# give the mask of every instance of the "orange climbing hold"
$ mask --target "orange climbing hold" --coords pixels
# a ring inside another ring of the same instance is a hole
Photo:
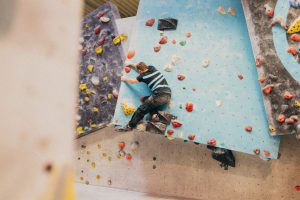
[[[152,26],[154,25],[155,21],[155,20],[156,19],[152,18],[148,20],[147,20],[145,24],[145,26],[153,27]]]
[[[172,123],[172,125],[174,128],[178,128],[182,126],[182,123],[181,122],[177,120],[173,120]]]
[[[124,149],[125,147],[125,142],[119,142],[118,146],[120,149]]]
[[[196,134],[192,134],[188,136],[188,139],[192,141],[194,140],[196,136],[194,135]]]
[[[135,51],[129,51],[127,55],[128,60],[129,59],[132,59],[135,55]]]
[[[289,100],[293,98],[293,96],[289,91],[285,91],[284,95],[283,95],[286,100]]]
[[[194,104],[187,102],[185,106],[185,107],[188,112],[192,112],[193,110],[193,105]]]
[[[177,79],[181,81],[185,79],[185,76],[183,75],[179,75],[178,74]]]
[[[297,49],[294,47],[289,47],[287,51],[289,53],[293,55],[296,55],[297,53]]]
[[[162,36],[159,42],[159,44],[166,44],[168,40],[168,37],[167,36],[163,36],[163,38]]]
[[[172,129],[168,130],[167,129],[167,134],[171,136],[174,134],[174,130],[170,130]]]
[[[192,33],[188,32],[187,34],[186,32],[186,37],[189,38],[192,36]]]
[[[260,150],[259,149],[255,149],[253,150],[254,154],[259,155],[260,154]]]
[[[266,150],[263,150],[265,155],[266,156],[270,156],[270,152]]]
[[[217,139],[211,139],[206,143],[212,146],[216,146],[217,141],[215,140]]]
[[[277,121],[281,123],[285,122],[285,118],[286,119],[284,115],[282,114],[281,114],[277,117]]]
[[[273,89],[274,86],[270,84],[268,85],[266,85],[262,90],[265,95],[267,95],[271,93]]]
[[[172,44],[176,44],[176,40],[172,40]]]
[[[296,42],[300,42],[300,36],[297,34],[292,34],[290,37],[290,39]]]
[[[259,77],[258,80],[260,83],[264,83],[266,79],[265,77]]]
[[[262,66],[264,62],[264,58],[260,55],[259,54],[256,58],[256,66],[258,67]]]
[[[246,132],[252,132],[253,128],[250,126],[246,126],[245,129]]]

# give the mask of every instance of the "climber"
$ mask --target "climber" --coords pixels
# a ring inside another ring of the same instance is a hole
[[[152,95],[143,98],[143,103],[138,108],[133,115],[131,119],[128,124],[124,127],[118,128],[115,130],[122,132],[129,131],[136,127],[137,124],[143,119],[146,114],[150,113],[150,115],[157,114],[158,108],[169,103],[171,98],[171,90],[166,80],[162,74],[153,66],[149,65],[149,66],[144,63],[145,62],[141,62],[137,64],[128,64],[127,67],[131,67],[139,73],[139,75],[137,78],[131,79],[124,76],[120,77],[122,81],[129,84],[136,84],[142,82],[148,85],[152,92]]]

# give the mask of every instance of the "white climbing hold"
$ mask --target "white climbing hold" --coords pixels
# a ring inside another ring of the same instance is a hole
[[[173,71],[173,66],[170,64],[166,64],[164,69],[166,72],[170,72]]]
[[[91,79],[91,83],[92,81],[93,85],[98,86],[100,83],[100,81],[98,77],[97,76],[93,76]]]
[[[224,6],[220,6],[217,10],[220,14],[225,15],[226,14],[226,10]]]
[[[80,121],[81,120],[81,116],[77,114],[75,118],[77,120],[75,121]]]
[[[207,68],[208,67],[210,63],[209,59],[204,59],[201,63],[202,67]]]
[[[80,44],[84,42],[84,38],[82,36],[81,38],[80,36],[79,41]]]
[[[179,63],[181,59],[179,56],[175,55],[173,55],[171,61],[172,64],[175,65]]]
[[[216,100],[216,107],[221,107],[223,104],[224,103],[220,100]]]
[[[110,21],[110,18],[104,16],[100,18],[101,22],[106,23]]]

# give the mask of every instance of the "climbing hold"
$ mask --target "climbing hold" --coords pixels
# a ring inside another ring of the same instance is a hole
[[[210,63],[209,59],[204,59],[201,63],[202,67],[206,68],[207,67],[208,67]]]
[[[108,185],[112,185],[112,180],[108,180],[107,183]]]
[[[124,149],[125,147],[125,142],[119,142],[118,146],[120,149]]]
[[[175,65],[179,63],[181,59],[179,56],[175,55],[173,55],[171,61],[172,64]]]
[[[100,21],[104,23],[106,23],[110,21],[110,18],[106,17],[107,16],[102,16],[101,18],[100,16]]]
[[[132,157],[131,154],[127,153],[129,154],[126,154],[125,158],[130,161],[131,159],[132,161]]]
[[[180,41],[180,43],[178,43],[182,46],[185,46],[186,45],[186,41]]]
[[[218,12],[223,15],[227,14],[226,13],[226,10],[224,6],[220,6],[217,10],[217,12]]]
[[[85,181],[85,184],[88,185],[89,185],[89,181]]]
[[[262,90],[265,95],[267,95],[271,93],[273,89],[274,85],[270,84],[269,84],[265,86]]]
[[[294,47],[289,47],[287,51],[289,53],[293,55],[296,55],[297,53],[297,49]]]
[[[185,106],[187,112],[192,112],[193,110],[193,104],[188,102],[187,102]]]
[[[289,34],[300,32],[300,16],[297,18],[296,18],[290,26],[287,32]]]
[[[104,16],[105,13],[100,11],[100,12],[97,13],[96,17],[99,19]]]
[[[124,41],[129,37],[123,34],[122,34],[117,37],[120,37],[121,41]]]
[[[79,87],[81,91],[88,89],[87,88],[87,84],[80,84],[80,86]]]
[[[260,83],[264,83],[266,79],[265,77],[259,77],[258,80]]]
[[[295,99],[294,105],[295,107],[300,108],[300,101],[296,100]]]
[[[114,90],[112,94],[115,99],[118,99],[118,93],[115,91]]]
[[[168,136],[166,138],[170,141],[172,141],[176,138]]]
[[[131,51],[129,51],[127,55],[127,57],[128,59],[132,59],[135,55],[135,51],[133,50]]]
[[[83,127],[79,126],[78,128],[77,126],[77,134],[80,135],[83,133]]]
[[[97,42],[98,47],[99,46],[102,46],[104,44],[105,40],[105,36],[102,36]]]
[[[136,110],[136,109],[133,105],[129,105],[124,102],[121,103],[121,104],[123,111],[123,113],[127,116],[133,114]]]
[[[126,73],[130,73],[131,69],[130,67],[126,66],[125,68],[124,66],[124,70]]]
[[[194,134],[190,134],[188,137],[189,140],[193,141],[195,139],[196,135]]]
[[[121,41],[121,37],[117,36],[113,39],[113,43],[116,45],[120,43]]]
[[[163,38],[162,36],[159,42],[159,44],[166,44],[168,41],[168,37],[167,36],[163,36]]]
[[[241,80],[243,80],[243,78],[244,78],[242,74],[238,74],[238,78]]]
[[[93,107],[93,111],[94,113],[98,113],[98,111],[99,111],[97,107]]]
[[[291,118],[289,118],[284,121],[286,124],[293,124],[295,121]]]
[[[231,15],[234,16],[236,15],[236,12],[234,8],[232,7],[230,7],[227,12]]]
[[[293,96],[289,91],[285,91],[283,97],[287,100],[289,100],[293,98]]]
[[[159,52],[161,48],[161,45],[158,44],[153,47],[154,51],[155,52]]]
[[[172,40],[172,44],[176,44],[176,40]]]
[[[266,15],[270,18],[273,18],[274,14],[274,8],[272,8],[269,4],[265,4],[264,6]]]
[[[100,149],[103,147],[99,144],[97,144],[97,148]]]
[[[85,102],[89,102],[90,100],[90,98],[88,97],[84,97]]]
[[[192,33],[188,32],[187,34],[186,32],[186,37],[189,38],[192,36]]]
[[[296,42],[300,42],[300,35],[296,34],[292,34],[290,37],[291,40]]]
[[[173,71],[173,66],[171,64],[166,64],[168,65],[165,65],[164,69],[166,72],[170,72]]]
[[[250,126],[246,126],[245,129],[246,132],[252,132],[253,128]]]
[[[267,155],[267,157],[270,156],[270,152],[266,150],[263,150],[263,151],[266,157]]]
[[[100,174],[99,176],[98,174],[96,177],[97,180],[100,180],[101,178]]]
[[[281,123],[285,122],[285,116],[282,114],[281,114],[277,117],[277,121]]]
[[[94,30],[95,34],[98,35],[99,34],[101,30],[100,25],[94,28]]]
[[[108,81],[109,80],[108,76],[104,76],[103,79],[103,81]]]
[[[207,143],[207,144],[212,146],[216,146],[216,142],[217,144],[216,139],[210,139]]]
[[[171,136],[174,134],[174,130],[167,130],[167,134]]]
[[[94,66],[91,64],[90,63],[87,67],[88,72],[92,73],[94,69]]]
[[[182,126],[182,123],[180,121],[176,120],[172,120],[172,123],[171,121],[173,128],[178,128]]]
[[[92,168],[95,168],[96,167],[96,163],[94,162],[91,163]]]
[[[97,128],[97,124],[92,124],[91,123],[90,128]]]
[[[258,67],[262,66],[264,62],[264,58],[260,55],[257,55],[256,58],[256,66]]]
[[[260,153],[260,149],[255,149],[253,150],[254,154],[259,155]]]
[[[270,125],[269,126],[269,130],[271,133],[275,133],[276,130],[274,126]]]
[[[85,90],[87,95],[90,95],[91,94],[91,90],[87,89]]]
[[[95,50],[95,52],[99,55],[103,52],[103,48],[100,46],[101,47],[97,47]]]
[[[183,75],[177,75],[177,79],[181,81],[185,79],[185,76]]]
[[[153,27],[152,26],[154,25],[155,21],[155,20],[156,19],[152,18],[148,20],[147,20],[145,24],[145,26]]]
[[[100,83],[100,81],[98,77],[97,76],[93,76],[91,79],[91,81],[93,85],[98,86]]]
[[[300,185],[296,185],[298,186],[295,186],[295,190],[298,191],[300,191]]]
[[[110,92],[108,95],[107,93],[107,99],[110,100],[111,100],[113,96]]]
[[[215,105],[216,103],[216,107],[221,107],[223,104],[224,103],[220,100],[216,100]]]
[[[291,115],[289,119],[293,120],[294,124],[296,122],[298,122],[299,118],[297,116],[293,115],[292,117]]]
[[[160,36],[163,36],[164,35],[164,31],[160,31]]]
[[[102,156],[105,157],[108,155],[106,153],[102,153]]]

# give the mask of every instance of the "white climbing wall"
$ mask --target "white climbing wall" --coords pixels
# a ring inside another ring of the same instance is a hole
[[[73,166],[72,159],[75,123],[74,119],[75,113],[74,109],[78,85],[78,42],[81,17],[81,1],[77,0],[61,0],[48,1],[20,0],[0,1],[0,64],[1,68],[0,79],[1,100],[0,107],[0,122],[1,137],[0,144],[1,148],[0,155],[0,198],[9,200],[24,199],[38,200],[43,199],[74,199],[74,192],[72,186],[72,172]]]

